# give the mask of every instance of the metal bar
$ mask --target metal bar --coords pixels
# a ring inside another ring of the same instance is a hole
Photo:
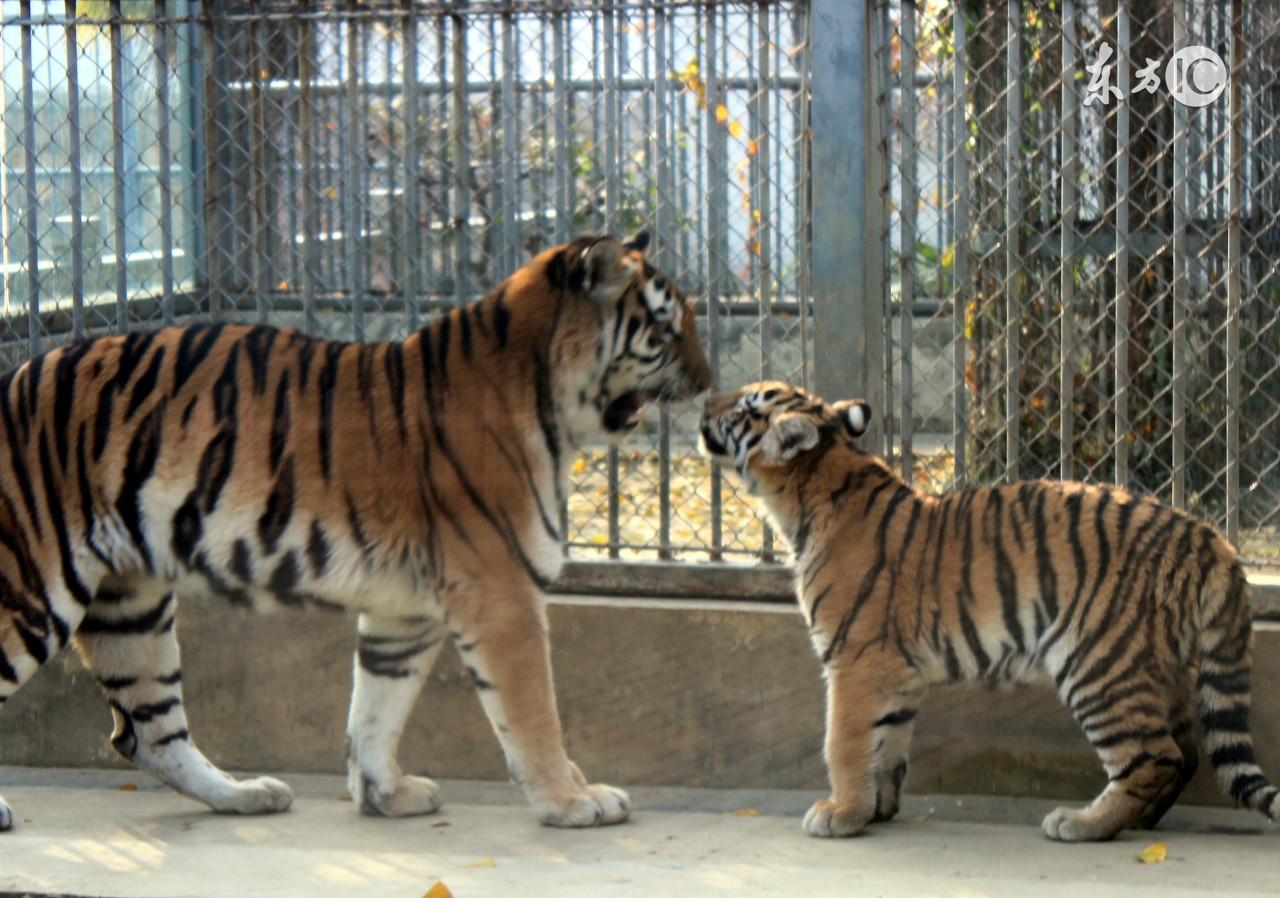
[[[266,123],[265,98],[261,89],[264,77],[265,55],[262,36],[263,24],[259,18],[249,22],[250,44],[250,78],[254,88],[251,94],[251,109],[252,123],[250,143],[253,162],[250,174],[251,182],[254,250],[250,280],[256,295],[256,315],[259,323],[266,323],[268,311],[267,293],[275,287],[276,281],[271,272],[271,255],[268,242],[269,229],[268,190],[266,164]],[[261,0],[254,0],[250,8],[258,12]]]
[[[916,64],[916,0],[902,0],[900,32],[901,149],[900,276],[900,308],[899,312],[901,357],[900,394],[900,457],[902,478],[908,483],[912,482],[914,464],[913,457],[913,324],[912,305],[915,295],[915,264],[919,199],[916,181],[918,148],[916,90],[914,83]]]
[[[1128,409],[1130,384],[1129,361],[1129,259],[1130,123],[1128,100],[1130,93],[1130,16],[1124,3],[1117,4],[1117,52],[1119,64],[1119,85],[1122,95],[1116,111],[1116,145],[1117,155],[1115,179],[1116,192],[1115,231],[1115,350],[1114,444],[1115,482],[1122,485],[1129,484],[1129,420]]]
[[[1174,100],[1173,105],[1174,132],[1172,138],[1173,172],[1173,217],[1172,354],[1172,504],[1179,509],[1186,506],[1185,484],[1186,462],[1186,369],[1188,362],[1186,340],[1187,267],[1187,199],[1188,189],[1187,166],[1187,138],[1188,122],[1187,107]],[[1185,0],[1173,0],[1174,47],[1185,47],[1187,37]]]
[[[159,221],[161,246],[162,308],[162,322],[167,326],[175,323],[173,307],[174,272],[172,212],[173,204],[171,181],[171,170],[169,83],[170,28],[167,22],[166,0],[157,0],[155,12],[158,21],[154,26],[157,38],[154,43],[153,51],[156,68],[157,130],[158,153]],[[72,147],[79,142],[73,128]],[[78,147],[73,151],[78,154]]]
[[[669,148],[668,119],[669,115],[668,76],[671,66],[667,53],[667,30],[669,23],[667,11],[659,6],[653,9],[653,28],[645,33],[652,33],[654,50],[653,105],[654,141],[646,155],[655,165],[657,191],[654,217],[656,244],[653,254],[659,267],[671,277],[676,271],[673,237],[673,221],[672,208],[674,189]],[[659,429],[659,540],[658,557],[663,560],[672,559],[671,524],[672,515],[671,478],[671,416],[665,407],[660,410]],[[644,61],[648,77],[649,54],[644,53]]]
[[[952,216],[956,217],[952,231],[952,269],[955,273],[952,285],[951,343],[955,348],[955,356],[952,360],[951,394],[952,400],[951,425],[955,432],[955,489],[963,489],[969,480],[968,456],[969,448],[969,386],[964,374],[969,362],[969,341],[966,333],[969,316],[969,167],[968,75],[968,55],[965,50],[966,17],[964,4],[952,4],[951,33],[955,46],[955,58],[952,62],[952,117],[955,137],[951,152],[951,189],[955,192],[951,202]]]
[[[761,344],[761,377],[767,380],[773,379],[773,278],[771,230],[773,220],[770,199],[769,163],[770,155],[769,133],[770,119],[769,100],[770,80],[768,18],[769,0],[759,0],[755,8],[757,49],[753,75],[757,85],[754,102],[749,105],[749,120],[750,138],[756,142],[756,152],[751,156],[753,205],[752,220],[755,229],[757,290],[761,313],[758,322]],[[773,532],[767,521],[763,529],[761,559],[765,562],[775,561]],[[753,60],[748,53],[749,69]],[[748,7],[748,17],[754,11]]]
[[[357,110],[362,109],[360,91],[363,62],[358,24],[360,20],[354,19],[346,23],[347,46],[346,50],[347,88],[345,107],[347,130],[342,146],[344,162],[342,175],[343,197],[342,249],[347,280],[346,291],[353,302],[352,319],[355,340],[365,340],[365,308],[366,282],[363,267],[363,245],[365,226],[365,212],[361,198],[361,177],[364,153],[359,150],[364,129]],[[356,11],[358,0],[349,0],[352,11]]]
[[[454,231],[454,255],[455,301],[459,305],[468,302],[472,294],[471,277],[471,238],[469,221],[472,203],[470,161],[468,144],[469,126],[469,107],[466,88],[467,76],[467,25],[465,17],[459,12],[448,16],[453,29],[452,42],[453,155],[451,176],[453,185],[452,227]]]
[[[617,35],[612,3],[606,3],[601,13],[599,27],[603,35],[601,50],[596,59],[603,57],[604,77],[604,154],[603,165],[605,196],[605,232],[618,233],[619,198],[618,145],[618,119],[615,62],[617,46]],[[620,472],[617,446],[610,445],[607,452],[607,471],[608,489],[607,506],[609,558],[618,558],[620,540]]]
[[[813,389],[811,318],[808,307],[813,295],[812,278],[812,238],[811,230],[812,180],[810,128],[811,117],[810,111],[812,56],[812,14],[805,10],[804,40],[800,63],[803,81],[798,90],[797,106],[796,141],[798,159],[796,249],[800,259],[798,283],[798,293],[801,310],[799,315],[802,373],[802,387],[807,390]]]
[[[1244,197],[1243,187],[1244,149],[1244,114],[1242,82],[1245,76],[1245,52],[1243,0],[1232,0],[1229,45],[1230,68],[1229,79],[1229,143],[1227,291],[1226,352],[1227,370],[1226,471],[1226,537],[1231,542],[1238,545],[1240,534],[1241,488],[1240,479],[1242,462],[1240,424],[1243,413],[1242,381],[1243,350],[1241,339],[1242,268],[1243,264],[1241,233]]]
[[[554,69],[553,100],[555,109],[554,126],[555,154],[554,158],[556,191],[554,232],[556,245],[566,243],[570,238],[572,212],[570,187],[571,181],[571,153],[569,123],[568,53],[566,34],[569,25],[565,5],[560,5],[552,12]]]
[[[421,218],[420,205],[419,144],[418,118],[419,112],[417,19],[413,0],[401,0],[404,13],[402,29],[402,98],[403,128],[402,151],[405,183],[402,207],[402,292],[409,332],[417,331],[419,327],[418,299],[420,258],[419,223]]]
[[[1074,386],[1075,246],[1074,233],[1078,199],[1076,181],[1078,165],[1077,136],[1079,109],[1075,76],[1078,56],[1076,0],[1062,0],[1062,54],[1063,76],[1061,82],[1062,120],[1061,124],[1062,142],[1060,175],[1061,181],[1060,354],[1059,412],[1060,424],[1059,466],[1061,480],[1074,480]]]
[[[1021,296],[1019,286],[1022,263],[1020,244],[1020,227],[1023,215],[1020,180],[1022,99],[1021,72],[1022,47],[1021,38],[1022,23],[1021,0],[1008,0],[1007,15],[1005,163],[1006,183],[1006,224],[1005,333],[1006,453],[1005,476],[1008,483],[1019,479],[1020,436],[1019,431],[1019,381]]]
[[[517,173],[519,116],[516,104],[516,73],[518,65],[518,52],[514,32],[514,14],[511,0],[504,0],[501,21],[502,58],[503,64],[501,83],[501,133],[502,137],[501,182],[499,205],[503,236],[500,260],[495,280],[501,280],[514,272],[520,265],[519,212]]]
[[[894,134],[898,131],[899,147],[902,136],[900,127],[895,129],[895,117],[892,105],[894,80],[892,53],[895,28],[888,3],[876,6],[870,15],[869,25],[874,34],[874,49],[868,48],[872,76],[870,100],[872,119],[879,124],[878,139],[873,141],[869,164],[883,168],[886,197],[891,196],[895,177],[893,172]],[[880,346],[883,365],[879,372],[884,407],[882,433],[877,452],[891,460],[895,454],[894,437],[897,431],[894,366],[896,355],[890,309],[886,305],[883,318],[875,322],[874,332],[881,334]],[[873,245],[881,248],[883,264],[876,287],[889,299],[893,274],[891,261],[895,250],[891,227],[879,227],[868,231],[876,237]],[[901,224],[901,208],[889,212],[891,220],[895,211]]]
[[[25,236],[27,286],[28,346],[28,358],[38,355],[41,349],[40,305],[41,285],[39,273],[38,214],[38,194],[36,188],[36,163],[34,74],[31,24],[22,24],[20,35],[23,72],[23,143],[26,207],[23,211],[23,228]],[[30,18],[30,1],[22,0],[19,9],[24,18]]]
[[[728,263],[727,206],[727,190],[728,172],[725,129],[716,122],[716,109],[723,101],[723,87],[720,81],[719,50],[720,34],[717,25],[717,8],[709,5],[706,9],[705,72],[705,114],[699,117],[701,123],[698,146],[708,146],[705,191],[703,184],[697,184],[697,197],[706,196],[708,234],[706,272],[710,360],[717,382],[720,375],[720,352],[721,336],[720,307],[725,290],[724,273]],[[712,462],[710,475],[711,561],[723,560],[723,487],[722,472],[718,463]],[[700,165],[696,169],[701,180],[703,169]]]
[[[300,92],[298,126],[302,175],[302,222],[304,241],[302,268],[303,294],[303,331],[309,335],[315,335],[318,330],[318,321],[315,312],[315,301],[319,226],[313,134],[314,102],[311,85],[314,62],[313,28],[309,19],[298,19],[298,44]],[[302,0],[303,12],[307,11],[310,0]]]
[[[84,227],[82,203],[82,181],[80,99],[77,28],[75,22],[75,0],[65,0],[65,11],[68,23],[65,27],[64,36],[67,62],[69,143],[68,154],[71,182],[68,199],[71,222],[70,249],[71,254],[72,340],[78,340],[84,337],[83,307],[84,303]],[[166,71],[160,73],[161,85],[166,81]],[[162,139],[162,160],[167,158]],[[162,184],[162,190],[167,189],[167,178]],[[167,117],[162,117],[162,121],[167,122]],[[165,240],[167,250],[169,241]]]
[[[878,177],[872,184],[873,127],[878,130],[870,107],[868,5],[864,0],[812,0],[808,11],[812,19],[811,129],[812,172],[821,172],[821,188],[812,191],[813,287],[815,307],[814,384],[817,394],[835,399],[858,391],[876,408],[882,408],[883,309],[878,299],[883,272],[878,244],[881,232],[868,219],[870,198],[881,183]],[[867,436],[868,445],[878,445],[879,432]]]
[[[125,131],[123,93],[123,56],[120,0],[111,0],[108,30],[110,42],[110,74],[112,97],[112,107],[113,231],[113,245],[116,262],[115,277],[116,299],[116,330],[121,333],[128,327],[128,262],[126,188]]]

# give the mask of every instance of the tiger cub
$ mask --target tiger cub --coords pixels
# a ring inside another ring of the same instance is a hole
[[[0,702],[8,698],[55,652],[71,640],[111,701],[114,749],[163,782],[221,812],[260,813],[284,810],[292,801],[286,785],[270,777],[238,782],[215,767],[194,745],[184,715],[174,596],[212,596],[257,608],[331,606],[359,611],[349,734],[349,790],[365,813],[400,816],[433,812],[441,801],[434,781],[402,774],[395,751],[410,708],[447,636],[452,640],[474,681],[514,778],[546,825],[586,826],[624,821],[631,807],[625,791],[589,783],[567,756],[553,691],[543,594],[563,559],[558,519],[574,449],[597,437],[618,437],[633,428],[648,404],[688,398],[711,387],[712,373],[698,339],[694,312],[682,293],[646,261],[644,235],[624,243],[615,238],[581,239],[538,255],[480,301],[456,309],[400,343],[340,343],[260,326],[196,326],[96,339],[49,351],[0,378]],[[0,830],[12,826],[12,811],[0,800]]]
[[[1056,808],[1042,823],[1048,838],[1066,841],[1109,839],[1128,826],[1152,827],[1172,805],[1197,768],[1196,716],[1220,785],[1237,801],[1274,818],[1280,799],[1255,762],[1250,730],[1251,612],[1244,575],[1233,548],[1208,526],[1181,512],[1115,487],[1041,481],[931,495],[912,488],[854,442],[870,422],[870,408],[857,400],[830,404],[784,383],[766,382],[709,398],[699,427],[705,453],[731,463],[793,552],[799,602],[824,669],[828,697],[826,753],[833,795],[812,806],[802,824],[814,836],[846,836],[897,813],[911,732],[923,690],[932,683],[970,679],[1011,680],[1046,672],[1106,766],[1110,785],[1085,809]]]

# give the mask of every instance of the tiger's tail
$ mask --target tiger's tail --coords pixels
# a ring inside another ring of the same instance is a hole
[[[1222,567],[1211,573],[1202,596],[1201,625],[1197,640],[1199,670],[1195,689],[1204,745],[1221,788],[1238,803],[1261,812],[1273,820],[1280,812],[1280,791],[1269,782],[1256,762],[1249,723],[1251,701],[1252,635],[1252,617],[1245,574],[1237,561]]]

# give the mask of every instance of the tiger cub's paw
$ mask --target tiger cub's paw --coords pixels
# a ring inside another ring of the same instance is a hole
[[[1116,836],[1117,828],[1102,821],[1093,819],[1086,812],[1063,807],[1059,807],[1047,815],[1042,822],[1042,828],[1048,838],[1057,841],[1069,842],[1092,841],[1106,841]]]
[[[821,799],[814,804],[807,813],[802,824],[805,831],[812,836],[828,838],[852,836],[861,832],[872,817],[872,809],[855,802],[838,804],[828,799]]]
[[[226,795],[213,800],[206,800],[217,813],[254,815],[280,812],[290,808],[292,801],[292,792],[285,783],[275,778],[264,776],[235,783],[233,789]]]
[[[627,820],[631,811],[631,800],[625,791],[605,784],[585,785],[583,792],[572,797],[562,804],[547,810],[539,809],[539,820],[544,825],[560,827],[588,827],[620,823]]]
[[[430,814],[441,806],[440,787],[430,778],[415,776],[402,776],[394,789],[388,792],[380,792],[372,780],[363,778],[360,809],[365,815],[400,817]]]

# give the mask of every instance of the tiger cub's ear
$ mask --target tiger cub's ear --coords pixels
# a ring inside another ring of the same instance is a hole
[[[616,300],[631,281],[634,262],[627,261],[623,254],[623,246],[617,238],[609,236],[598,239],[583,251],[579,273],[581,280],[581,290],[592,300],[601,303],[607,303]]]
[[[844,400],[832,404],[833,410],[839,415],[840,419],[851,436],[858,437],[864,433],[869,425],[872,417],[871,407],[863,400]]]
[[[815,447],[819,440],[819,431],[812,419],[806,415],[796,414],[781,415],[772,421],[761,442],[761,453],[765,459],[775,463],[787,462]]]
[[[643,254],[650,245],[650,231],[644,230],[629,238],[623,241],[622,245],[625,250],[630,251],[637,251]]]

